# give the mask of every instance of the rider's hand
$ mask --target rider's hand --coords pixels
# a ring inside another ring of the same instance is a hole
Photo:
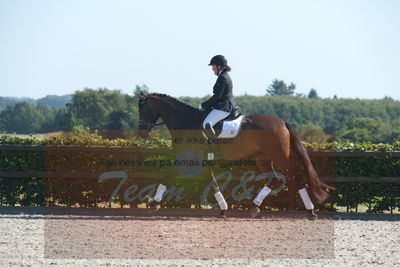
[[[201,111],[203,111],[202,105],[200,103],[198,109]]]

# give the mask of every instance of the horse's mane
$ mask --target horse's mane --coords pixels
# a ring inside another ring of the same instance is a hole
[[[153,93],[148,95],[149,96],[156,96],[164,98],[166,98],[176,104],[185,109],[185,111],[191,111],[189,112],[198,111],[197,109],[185,103],[180,101],[173,97],[165,94],[156,93]]]

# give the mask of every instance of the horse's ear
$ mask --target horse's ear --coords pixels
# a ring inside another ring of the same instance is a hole
[[[134,93],[136,94],[134,95],[140,99],[142,99],[142,100],[146,98],[146,96],[141,90],[139,94],[138,93]]]

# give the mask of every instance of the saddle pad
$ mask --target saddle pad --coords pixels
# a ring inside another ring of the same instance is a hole
[[[231,120],[223,121],[223,124],[222,129],[219,135],[218,134],[218,138],[233,138],[237,136],[241,127],[242,122],[244,117],[244,115],[242,115],[240,116],[234,120]]]

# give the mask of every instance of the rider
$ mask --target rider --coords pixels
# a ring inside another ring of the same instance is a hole
[[[202,109],[206,110],[211,109],[210,113],[206,117],[203,122],[203,128],[207,134],[209,138],[216,138],[215,133],[213,126],[221,120],[227,117],[237,106],[233,98],[232,90],[233,86],[232,81],[228,73],[232,68],[228,66],[226,58],[222,55],[215,55],[211,60],[209,64],[212,68],[214,74],[218,76],[215,84],[213,88],[213,96],[209,99],[201,104]]]

